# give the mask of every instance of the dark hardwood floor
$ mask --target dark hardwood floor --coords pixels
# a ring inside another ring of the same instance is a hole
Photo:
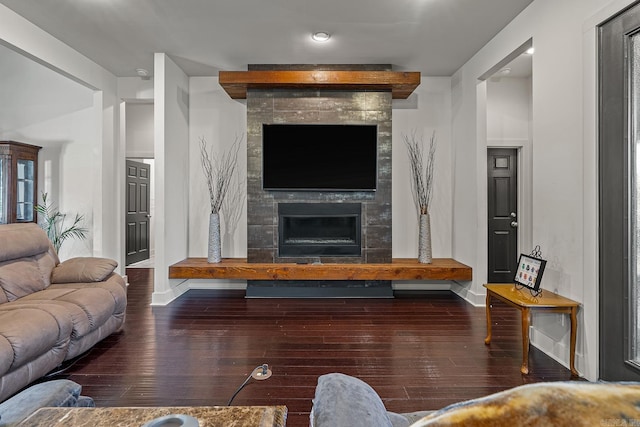
[[[449,291],[401,295],[394,299],[244,299],[244,292],[230,291],[191,290],[166,307],[150,307],[153,285],[153,269],[128,269],[129,295],[126,324],[123,331],[106,338],[56,377],[72,379],[83,386],[83,394],[93,397],[98,406],[226,405],[231,396],[257,365],[268,363],[274,375],[266,381],[251,381],[235,398],[232,405],[287,405],[289,412],[287,426],[306,426],[318,375],[338,371],[359,377],[373,386],[382,398],[388,410],[402,412],[440,408],[454,402],[478,397],[526,383],[572,379],[569,370],[534,348],[530,352],[530,375],[522,375],[519,371],[522,359],[519,311],[496,302],[493,313],[493,341],[489,347],[484,344],[486,329],[484,308],[475,308]]]

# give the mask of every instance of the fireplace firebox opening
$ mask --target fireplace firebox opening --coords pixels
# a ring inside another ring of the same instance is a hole
[[[336,256],[361,256],[361,203],[279,203],[278,208],[278,254],[282,257]]]

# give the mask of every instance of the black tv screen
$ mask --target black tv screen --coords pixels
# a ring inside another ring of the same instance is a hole
[[[267,190],[292,190],[375,191],[377,182],[377,125],[309,124],[263,124],[263,188]]]

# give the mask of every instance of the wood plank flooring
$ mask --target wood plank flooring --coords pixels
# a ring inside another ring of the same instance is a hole
[[[55,378],[69,378],[83,386],[83,394],[93,397],[98,406],[156,406],[225,405],[235,391],[257,365],[268,363],[274,375],[266,381],[251,381],[235,398],[233,405],[287,405],[289,412],[287,426],[306,426],[318,376],[329,372],[340,372],[359,377],[372,385],[381,396],[388,410],[402,412],[440,408],[448,404],[481,396],[526,383],[572,379],[569,370],[534,348],[530,352],[530,375],[522,375],[519,371],[522,359],[519,311],[496,302],[493,312],[493,340],[490,347],[484,345],[486,330],[484,308],[475,308],[450,292],[403,294],[394,299],[245,299],[243,291],[191,290],[164,308],[149,306],[153,285],[153,269],[128,269],[129,295],[126,324],[123,331],[106,338]]]

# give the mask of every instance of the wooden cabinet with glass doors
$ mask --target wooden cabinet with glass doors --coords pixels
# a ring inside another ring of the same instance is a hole
[[[20,222],[36,222],[37,218],[34,207],[37,203],[37,177],[38,153],[41,147],[13,141],[0,141],[0,224]]]

